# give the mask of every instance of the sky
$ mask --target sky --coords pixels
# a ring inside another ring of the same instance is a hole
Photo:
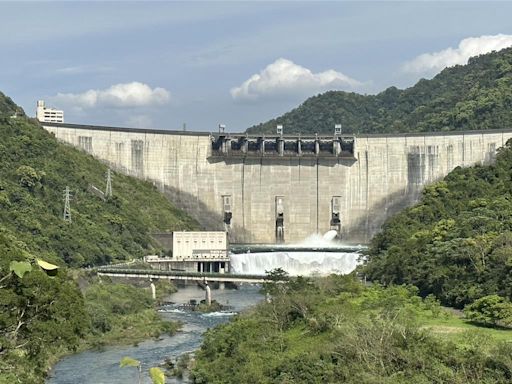
[[[442,1],[419,1],[397,2],[386,1],[328,2],[319,1],[187,2],[74,2],[39,2],[0,2],[0,90],[24,108],[28,115],[34,116],[36,101],[43,98],[48,106],[64,110],[67,123],[215,132],[219,124],[224,124],[229,132],[240,132],[251,126],[278,116],[296,107],[309,97],[330,90],[341,90],[373,95],[391,86],[402,88],[412,86],[421,78],[431,78],[445,67],[467,63],[468,57],[512,46],[512,2]]]

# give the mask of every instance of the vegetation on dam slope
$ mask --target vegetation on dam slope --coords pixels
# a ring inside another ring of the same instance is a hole
[[[333,134],[334,124],[342,124],[344,133],[384,133],[498,129],[511,128],[512,114],[512,47],[503,50],[471,58],[468,64],[463,66],[459,65],[445,69],[431,80],[422,79],[413,87],[403,90],[392,87],[376,95],[363,95],[338,91],[332,91],[309,98],[297,108],[281,116],[264,123],[249,128],[247,132],[275,134],[276,124],[283,124],[286,133]]]
[[[496,294],[512,300],[512,141],[499,151],[495,165],[457,168],[439,182],[425,188],[420,202],[389,219],[372,241],[365,272],[370,279],[386,284],[412,284],[418,287],[422,296],[433,294],[444,304],[461,308],[465,305],[483,296]]]
[[[126,340],[138,340],[163,332],[173,332],[177,326],[160,321],[148,292],[127,286],[103,284],[80,284],[85,291],[84,296],[65,266],[80,267],[140,256],[151,249],[150,230],[194,229],[197,224],[170,204],[151,184],[118,174],[114,176],[113,186],[114,196],[105,200],[90,192],[90,184],[104,190],[106,166],[85,153],[59,143],[36,122],[29,120],[11,100],[0,94],[0,229],[0,383],[41,383],[49,366],[57,356],[87,345],[116,341],[130,335]],[[63,191],[67,185],[72,193],[71,207],[72,223],[63,222]],[[39,266],[41,260],[61,266],[51,277]]]
[[[104,191],[107,167],[83,152],[58,142],[35,122],[23,117],[9,118],[14,108],[5,97],[0,94],[0,147],[0,226],[13,232],[18,240],[24,241],[29,250],[54,263],[64,262],[71,266],[86,266],[141,256],[152,247],[150,236],[150,231],[160,231],[196,228],[197,224],[185,214],[177,209],[149,183],[119,174],[113,176],[113,197],[105,201],[89,191],[92,185]],[[67,185],[72,193],[71,205],[72,223],[64,222],[62,218],[64,205],[63,192]]]

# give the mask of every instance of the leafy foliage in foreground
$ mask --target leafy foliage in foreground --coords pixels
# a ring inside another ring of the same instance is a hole
[[[434,294],[443,304],[460,308],[483,296],[495,294],[512,299],[512,142],[509,141],[505,147],[499,150],[495,165],[455,169],[442,181],[425,188],[422,198],[418,204],[403,211],[390,219],[372,241],[365,272],[370,279],[386,284],[411,284],[418,287],[422,296]]]
[[[332,91],[309,98],[302,105],[278,118],[249,128],[247,132],[275,134],[276,124],[284,125],[286,133],[315,133],[332,134],[335,124],[342,123],[344,132],[361,133],[384,133],[509,128],[512,120],[512,47],[501,51],[471,58],[466,66],[458,65],[444,70],[431,80],[421,80],[413,87],[403,90],[392,87],[376,95],[363,95],[338,91]]]
[[[17,240],[15,236],[7,230],[0,227],[0,382],[11,383],[38,383],[46,371],[49,357],[61,350],[75,350],[88,329],[88,319],[83,298],[75,283],[66,277],[66,273],[58,273],[55,277],[51,278],[38,268],[24,274],[22,278],[9,270],[10,261],[25,261],[31,256],[25,244]]]
[[[130,357],[123,357],[120,362],[120,368],[127,367],[133,367],[137,368],[138,372],[138,380],[140,384],[142,381],[142,363],[138,360],[136,360]],[[164,373],[160,368],[156,367],[149,368],[149,374],[153,384],[165,384],[165,377]]]
[[[64,269],[59,269],[54,277],[50,277],[36,265],[21,278],[13,271],[6,273],[10,259],[25,260],[32,257],[26,250],[25,246],[5,230],[0,230],[0,325],[0,383],[40,383],[57,356],[80,349],[101,347],[106,344],[135,343],[164,333],[173,335],[178,329],[180,324],[163,320],[156,311],[149,291],[128,285],[100,283],[93,278],[83,296],[74,280],[70,279]]]
[[[324,279],[315,280],[300,278],[266,287],[267,292],[272,292],[272,302],[260,304],[253,312],[238,316],[231,322],[207,332],[203,345],[196,355],[196,365],[192,372],[195,383],[309,383],[373,383],[377,384],[424,383],[509,383],[512,376],[512,346],[508,343],[496,343],[474,331],[463,335],[463,344],[435,334],[421,324],[420,319],[438,317],[442,311],[432,298],[422,300],[414,287],[391,287],[386,289],[376,286],[365,288],[352,276],[332,276]]]

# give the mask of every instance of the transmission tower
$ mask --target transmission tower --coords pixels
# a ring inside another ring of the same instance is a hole
[[[71,218],[71,213],[70,204],[71,194],[68,186],[67,185],[64,191],[64,203],[63,220],[67,222],[71,223],[72,219]]]
[[[106,184],[105,197],[108,198],[112,197],[113,196],[112,189],[112,178],[111,171],[112,170],[108,169],[106,175]]]

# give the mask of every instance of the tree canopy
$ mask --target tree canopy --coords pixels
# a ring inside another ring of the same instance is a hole
[[[81,267],[138,257],[154,249],[150,235],[151,231],[194,229],[198,224],[176,208],[149,183],[118,174],[114,178],[114,197],[102,198],[90,192],[92,184],[103,189],[105,181],[106,166],[85,153],[60,143],[34,121],[25,117],[13,101],[0,93],[0,226],[0,383],[41,383],[50,363],[57,356],[76,349],[86,338],[90,339],[99,334],[98,339],[121,337],[129,340],[130,335],[145,338],[164,332],[173,332],[178,327],[164,323],[153,308],[153,301],[149,293],[137,288],[119,285],[92,285],[83,296],[75,280],[70,277],[66,266]],[[63,220],[63,191],[68,186],[72,192],[71,209],[73,221],[68,223]]]
[[[283,124],[286,133],[321,134],[333,134],[335,124],[342,124],[344,133],[384,133],[495,129],[508,128],[512,119],[512,47],[503,50],[471,58],[467,65],[458,65],[445,69],[431,80],[422,79],[415,86],[402,90],[392,87],[376,95],[364,95],[339,91],[331,91],[311,97],[298,107],[279,117],[249,128],[248,133],[275,133],[276,125]]]
[[[498,151],[496,164],[486,166],[479,165],[467,168],[456,168],[441,181],[426,187],[419,203],[405,210],[388,220],[380,233],[373,238],[366,265],[364,270],[370,279],[386,284],[412,284],[418,287],[421,295],[434,294],[444,304],[461,308],[483,296],[495,294],[512,299],[512,199],[512,142],[510,141]]]
[[[14,119],[0,115],[0,134],[2,138],[0,145],[0,225],[10,230],[34,252],[55,263],[64,262],[69,265],[78,267],[143,256],[152,246],[150,232],[190,229],[197,228],[197,223],[175,207],[149,183],[116,173],[113,180],[114,197],[103,199],[91,192],[91,185],[101,190],[105,188],[106,166],[84,152],[60,143],[34,121],[21,117]],[[70,187],[72,223],[62,221],[64,203],[63,192],[66,187]],[[0,94],[0,110],[4,110],[2,105],[11,105],[11,101]]]

